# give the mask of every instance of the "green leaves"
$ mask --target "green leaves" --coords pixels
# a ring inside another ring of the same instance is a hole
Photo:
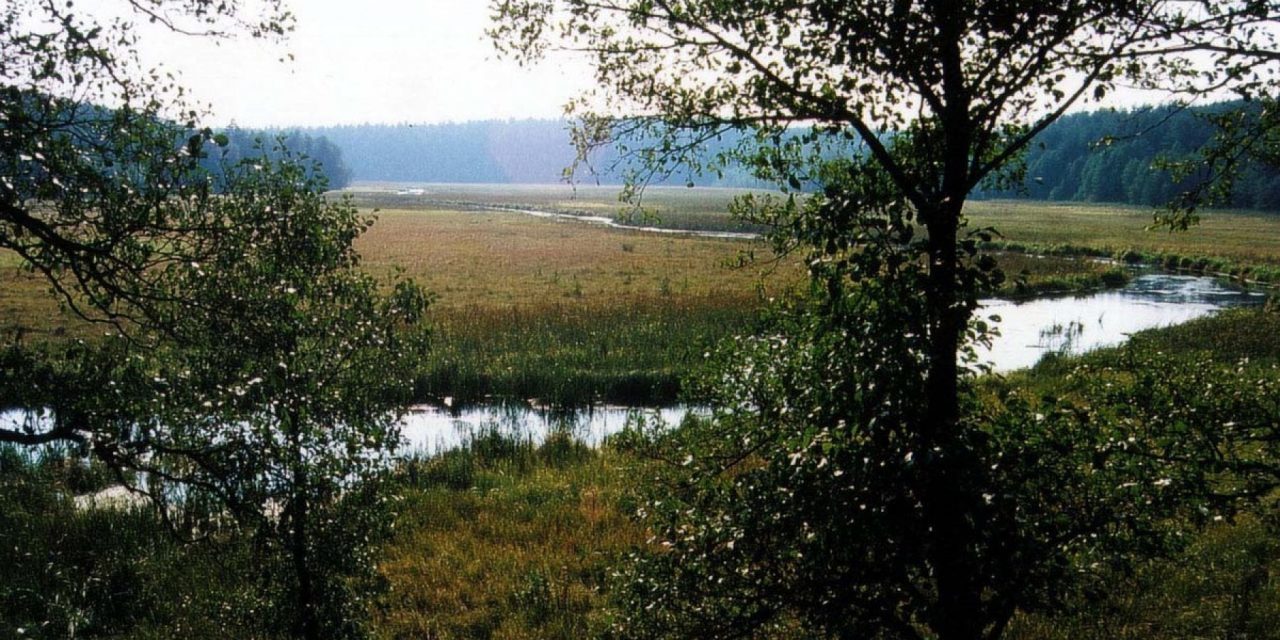
[[[706,383],[726,409],[708,424],[671,436],[672,459],[689,459],[691,473],[676,473],[644,510],[658,553],[638,553],[623,580],[618,633],[638,637],[735,637],[752,634],[920,637],[924,626],[940,637],[973,638],[998,635],[1018,607],[1053,607],[1082,571],[1081,558],[1126,559],[1162,548],[1157,522],[1180,507],[1190,485],[1175,479],[1148,492],[1160,465],[1099,454],[1123,428],[1084,409],[1007,397],[983,399],[965,390],[972,378],[957,360],[983,332],[970,322],[978,297],[1005,277],[978,244],[995,235],[987,229],[964,235],[964,201],[979,184],[1017,185],[1026,177],[1018,157],[1038,133],[1068,110],[1105,97],[1115,83],[1191,92],[1248,86],[1274,71],[1274,36],[1255,27],[1257,3],[1049,2],[1027,0],[931,3],[803,1],[709,2],[510,0],[495,5],[499,43],[524,61],[560,46],[585,52],[593,59],[600,90],[578,138],[581,161],[605,143],[635,152],[628,196],[652,177],[701,170],[696,151],[726,129],[756,132],[755,142],[716,157],[740,165],[785,192],[814,187],[806,199],[744,198],[734,206],[751,219],[776,224],[771,240],[778,251],[800,251],[810,269],[812,295],[766,336],[741,341],[735,362]],[[829,144],[842,137],[858,140],[858,146]],[[1111,466],[1091,476],[1095,460]]]

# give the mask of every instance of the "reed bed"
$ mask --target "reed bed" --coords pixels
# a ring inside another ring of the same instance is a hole
[[[454,403],[473,403],[496,396],[561,407],[573,407],[599,402],[626,404],[669,404],[681,398],[681,378],[688,374],[721,339],[753,330],[762,302],[753,296],[691,298],[629,300],[619,303],[583,303],[552,302],[545,305],[500,308],[477,306],[450,310],[441,316],[434,333],[433,345],[418,387],[418,397],[437,400],[452,396]]]
[[[540,446],[522,438],[483,432],[462,448],[432,458],[407,460],[397,472],[403,495],[395,535],[386,547],[380,568],[391,590],[377,618],[378,638],[512,639],[593,637],[603,623],[608,567],[627,551],[643,543],[643,532],[627,515],[634,509],[628,496],[639,463],[610,449],[592,450],[564,434],[554,435]]]

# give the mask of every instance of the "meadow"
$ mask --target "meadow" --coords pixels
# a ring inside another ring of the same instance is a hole
[[[417,400],[475,402],[498,396],[577,406],[600,401],[631,404],[668,404],[681,398],[681,382],[713,344],[732,334],[750,331],[771,301],[802,291],[805,280],[799,257],[775,258],[766,242],[648,233],[467,207],[482,203],[609,216],[626,215],[616,187],[549,185],[422,185],[423,195],[398,194],[400,185],[361,184],[346,192],[360,207],[376,212],[377,222],[358,242],[365,268],[381,278],[412,277],[436,295],[431,312],[433,350],[418,379]],[[1129,274],[1124,265],[1095,258],[1132,253],[1201,256],[1243,264],[1280,266],[1272,239],[1280,236],[1280,217],[1234,212],[1211,212],[1198,227],[1183,233],[1148,230],[1152,211],[1138,208],[986,200],[971,204],[971,228],[993,226],[1002,233],[999,261],[1008,279],[993,295],[1022,296],[1095,289],[1124,284]],[[20,270],[15,256],[0,254],[0,335],[29,340],[100,337],[108,327],[83,323],[61,306],[40,277]],[[671,228],[734,229],[724,209],[740,190],[655,187],[645,193],[646,223]]]
[[[675,402],[679,394],[680,379],[716,342],[731,334],[748,330],[771,297],[783,296],[804,281],[795,261],[740,264],[746,252],[765,250],[760,242],[684,237],[626,231],[505,213],[420,208],[379,211],[377,224],[357,243],[370,271],[389,278],[396,270],[425,284],[437,297],[432,309],[433,347],[418,384],[419,398],[471,403],[495,395],[577,406],[599,401],[646,404]]]
[[[1248,263],[1280,265],[1274,239],[1280,228],[1280,216],[1249,211],[1213,210],[1202,212],[1199,223],[1186,233],[1152,228],[1154,209],[1145,206],[1014,200],[970,200],[966,209],[971,229],[991,227],[999,231],[999,240],[1044,248],[1072,248],[1100,255],[1114,255],[1129,250],[1153,254],[1162,253],[1211,256]],[[358,183],[347,190],[361,204],[372,207],[420,207],[433,202],[488,204],[525,207],[589,215],[625,216],[634,213],[632,206],[618,201],[618,187],[588,185],[420,185],[423,195],[396,195],[396,184]],[[648,224],[672,228],[737,230],[742,225],[727,213],[728,204],[739,194],[765,192],[729,189],[661,186],[648,188],[639,204]]]
[[[801,292],[805,282],[796,258],[773,260],[762,242],[652,234],[428,203],[393,194],[358,199],[364,206],[382,205],[377,222],[359,242],[366,269],[381,277],[412,276],[434,290],[432,352],[419,381],[419,399],[469,402],[502,395],[571,406],[604,400],[638,403],[672,402],[682,391],[680,382],[724,336],[751,331],[772,300]],[[647,537],[633,518],[643,481],[665,462],[647,457],[639,435],[627,432],[595,450],[562,433],[539,445],[518,437],[481,432],[461,449],[402,461],[390,475],[395,525],[381,542],[377,568],[384,588],[371,605],[374,638],[579,638],[601,633],[609,623],[611,570]],[[42,638],[76,633],[124,638],[259,637],[261,620],[235,612],[254,597],[252,549],[233,539],[186,547],[168,536],[150,511],[81,511],[70,497],[110,485],[110,476],[55,453],[33,462],[8,448],[0,451],[0,606],[13,614],[0,621],[0,636],[18,633],[10,620],[45,620]],[[1013,638],[1176,638],[1216,636],[1223,628],[1262,638],[1280,625],[1280,551],[1268,506],[1210,526],[1165,557],[1104,577],[1114,587],[1057,615],[1022,613],[1008,631]],[[1002,293],[1021,294],[1115,285],[1119,266],[1078,254],[1133,251],[1194,253],[1260,264],[1280,263],[1280,219],[1242,213],[1213,213],[1187,234],[1145,231],[1151,212],[1091,206],[975,202],[972,225],[1000,227],[1006,240],[1042,247],[1084,247],[1090,251],[1006,252],[999,259],[1015,280]],[[1080,365],[1122,368],[1137,354],[1159,354],[1188,372],[1211,365],[1266,373],[1280,364],[1280,314],[1250,309],[1138,335],[1129,345],[1074,359],[1058,359],[986,382],[1035,396],[1072,394],[1064,373]],[[0,323],[30,340],[101,334],[58,308],[39,279],[20,271],[12,255],[0,257]],[[731,191],[654,190],[651,201],[714,229]],[[545,188],[455,187],[444,199],[567,207],[562,193]],[[567,200],[596,214],[618,210],[610,189],[600,188]]]
[[[377,566],[385,589],[374,599],[371,632],[374,638],[507,639],[598,637],[610,622],[611,569],[645,543],[646,532],[631,518],[641,499],[644,478],[658,475],[656,465],[679,464],[649,457],[640,433],[623,433],[595,450],[560,432],[539,445],[521,437],[481,431],[460,449],[401,462],[390,479],[390,491],[397,496],[391,533],[381,543]],[[98,487],[110,479],[53,455],[34,466],[0,450],[0,542],[0,584],[9,585],[7,610],[49,620],[44,637],[56,637],[66,629],[130,639],[171,637],[175,628],[192,637],[259,637],[259,619],[236,615],[228,603],[252,601],[252,586],[236,577],[253,575],[251,550],[231,540],[184,547],[165,534],[148,511],[76,511],[68,494]],[[1010,625],[1008,638],[1032,639],[1221,637],[1226,629],[1245,637],[1269,638],[1280,623],[1280,548],[1271,521],[1274,506],[1265,500],[1258,509],[1209,526],[1164,556],[1100,576],[1108,589],[1071,603],[1063,614],[1022,613]],[[1033,396],[1071,393],[1063,373],[1077,366],[1112,366],[1123,377],[1136,354],[1156,354],[1189,367],[1234,366],[1247,354],[1250,370],[1280,377],[1280,313],[1258,309],[1230,312],[1177,327],[1140,333],[1131,344],[1078,358],[1049,360],[1037,368],[990,381]]]

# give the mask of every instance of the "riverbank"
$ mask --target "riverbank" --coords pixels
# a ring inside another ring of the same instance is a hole
[[[431,517],[418,517],[389,543],[397,563],[387,571],[394,593],[422,608],[389,609],[379,623],[391,638],[395,633],[446,638],[469,638],[479,631],[512,638],[570,638],[588,635],[607,619],[608,566],[626,554],[626,545],[612,545],[614,540],[638,541],[642,533],[627,516],[635,506],[628,497],[648,465],[663,463],[641,457],[622,443],[597,449],[574,448],[559,436],[540,448],[526,440],[507,441],[488,434],[469,447],[406,466],[407,504],[429,505]],[[1129,638],[1174,639],[1215,636],[1224,629],[1244,629],[1247,637],[1267,637],[1280,617],[1280,582],[1273,577],[1280,564],[1280,541],[1262,518],[1247,512],[1233,522],[1218,522],[1200,530],[1192,523],[1169,523],[1195,532],[1164,558],[1135,567],[1133,573],[1100,571],[1096,579],[1108,588],[1074,604],[1071,613],[1050,617],[1024,612],[1012,623],[1010,637],[1026,640],[1052,638]],[[1174,327],[1140,332],[1129,345],[1100,350],[1083,357],[1049,359],[1035,368],[988,379],[987,384],[1033,397],[1071,394],[1071,372],[1080,367],[1111,367],[1119,377],[1154,354],[1182,364],[1172,376],[1216,367],[1223,388],[1230,388],[1235,376],[1267,375],[1280,377],[1280,314],[1242,308]],[[1110,400],[1121,409],[1127,397],[1118,393]],[[493,562],[476,563],[475,557],[494,558]]]
[[[635,494],[657,463],[621,439],[594,449],[561,432],[543,442],[482,432],[464,447],[399,464],[393,479],[395,526],[378,553],[378,567],[387,589],[375,598],[375,637],[500,638],[578,638],[591,635],[607,621],[610,568],[645,539],[634,520]],[[255,637],[256,620],[228,616],[226,602],[249,602],[254,591],[237,577],[252,575],[251,552],[233,537],[188,547],[176,543],[149,511],[77,510],[72,495],[95,490],[112,481],[109,475],[54,456],[35,463],[0,453],[0,605],[16,619],[44,619],[56,630],[70,624],[125,639],[163,637],[180,627],[191,637]],[[1215,635],[1223,629],[1243,629],[1248,637],[1266,637],[1280,618],[1280,539],[1263,518],[1248,510],[1232,522],[1210,523],[1204,530],[1191,523],[1168,523],[1195,532],[1163,559],[1134,567],[1132,572],[1101,571],[1096,578],[1106,587],[1061,616],[1018,615],[1010,629],[1011,637],[1022,639],[1101,637],[1168,639]],[[1131,381],[1155,357],[1169,376],[1210,376],[1224,390],[1251,376],[1280,377],[1280,313],[1243,308],[1169,328],[1138,333],[1127,345],[1069,358],[1051,358],[1032,369],[985,379],[992,389],[1023,394],[1032,401],[1047,395],[1067,398],[1105,367],[1109,382]],[[1130,404],[1127,387],[1117,385],[1106,401],[1119,412]]]

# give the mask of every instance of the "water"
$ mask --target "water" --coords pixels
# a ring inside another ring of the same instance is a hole
[[[479,210],[514,213],[547,219],[580,223],[646,233],[688,236],[704,238],[743,240],[754,240],[762,238],[762,234],[751,232],[712,231],[637,225],[620,222],[610,217],[565,213],[507,206],[466,203],[448,203]]]
[[[458,411],[427,405],[416,406],[403,420],[402,436],[406,444],[405,452],[430,454],[461,446],[469,436],[484,430],[495,430],[501,433],[540,442],[553,430],[565,430],[581,441],[593,446],[599,445],[607,435],[619,432],[631,421],[658,419],[669,425],[677,425],[690,413],[707,414],[706,409],[681,406],[654,409],[612,406],[599,406],[579,411],[557,412],[514,404],[473,407]]]
[[[1002,319],[991,348],[980,350],[980,358],[999,372],[1032,366],[1047,353],[1077,354],[1100,347],[1121,344],[1132,332],[1181,323],[1230,307],[1260,304],[1266,298],[1263,293],[1234,290],[1211,278],[1154,274],[1138,276],[1124,288],[1075,296],[1045,298],[1022,301],[984,300],[982,315],[998,314]],[[432,453],[461,445],[472,433],[489,429],[539,442],[555,429],[565,430],[593,446],[599,444],[606,435],[620,431],[635,417],[658,418],[668,424],[678,424],[689,412],[706,413],[706,408],[674,407],[651,409],[603,406],[577,412],[551,412],[526,405],[512,404],[474,407],[459,411],[425,405],[416,407],[402,422],[406,451]],[[33,419],[36,430],[47,429],[50,417],[12,411],[0,411],[0,428],[19,429],[23,420]]]
[[[1232,289],[1209,277],[1150,274],[1137,276],[1123,288],[1081,295],[1013,301],[995,299],[982,301],[981,315],[998,315],[1002,320],[996,324],[999,333],[989,349],[979,349],[979,360],[991,364],[995,371],[1008,371],[1032,366],[1047,353],[1078,354],[1097,348],[1118,345],[1136,331],[1173,325],[1211,314],[1223,308],[1261,304],[1266,294]]]

